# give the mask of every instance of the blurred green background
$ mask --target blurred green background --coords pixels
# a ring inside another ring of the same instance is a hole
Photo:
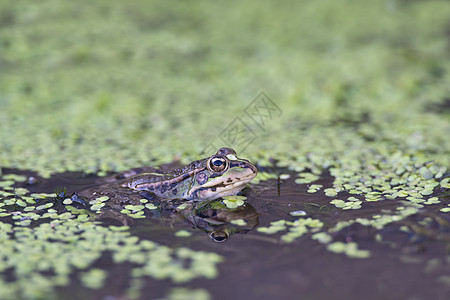
[[[0,166],[36,170],[45,175],[68,170],[104,173],[146,164],[158,164],[180,158],[185,162],[198,158],[209,142],[216,139],[232,120],[242,116],[244,108],[263,90],[283,112],[281,117],[270,120],[264,130],[253,129],[258,136],[241,156],[265,163],[268,157],[285,159],[287,164],[311,152],[334,162],[336,157],[345,156],[349,146],[363,147],[387,154],[396,151],[421,153],[427,158],[449,166],[449,124],[448,101],[450,86],[450,5],[448,1],[316,1],[208,2],[204,1],[174,2],[152,1],[1,1],[0,8]],[[444,113],[438,104],[447,101]]]

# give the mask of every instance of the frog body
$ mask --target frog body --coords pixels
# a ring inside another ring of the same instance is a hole
[[[212,200],[220,197],[234,195],[241,191],[257,174],[257,168],[247,160],[237,158],[235,150],[228,148],[221,148],[215,155],[194,162],[183,168],[174,170],[166,173],[144,173],[134,176],[122,184],[123,187],[127,187],[133,190],[150,192],[161,198],[170,199],[201,200]]]
[[[152,200],[164,200],[179,199],[200,201],[209,200],[213,200],[225,196],[235,195],[245,188],[247,184],[257,175],[257,168],[247,160],[238,158],[235,151],[229,148],[221,148],[212,156],[193,162],[185,167],[166,172],[157,169],[149,168],[139,168],[130,170],[105,180],[107,183],[97,188],[81,192],[80,195],[89,199],[94,197],[107,196],[118,204],[138,203],[140,199],[145,198]]]

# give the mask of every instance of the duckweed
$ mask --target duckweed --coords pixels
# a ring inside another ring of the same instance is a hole
[[[254,184],[258,184],[262,181],[266,181],[272,179],[276,179],[277,177],[277,175],[275,174],[263,171],[264,172],[258,172],[257,176],[253,179],[251,183]]]
[[[228,208],[233,209],[238,207],[244,205],[245,201],[247,198],[244,196],[224,196],[222,201],[226,206]]]
[[[282,220],[271,222],[269,227],[258,227],[257,230],[259,232],[268,234],[272,234],[283,231],[287,231],[287,233],[281,235],[280,239],[284,242],[289,243],[301,237],[305,234],[309,232],[315,232],[319,230],[324,224],[319,220],[310,218],[304,219],[299,219],[292,222],[288,221]]]
[[[186,230],[180,230],[176,232],[175,235],[175,236],[180,237],[188,237],[192,236],[192,233]]]
[[[300,184],[306,184],[311,183],[319,179],[319,176],[315,174],[309,173],[303,172],[305,173],[300,173],[298,174],[299,178],[295,179],[295,183]]]
[[[104,270],[94,268],[86,272],[81,273],[80,278],[81,281],[84,286],[93,289],[98,289],[102,287],[106,278],[107,274]]]
[[[309,193],[314,193],[321,189],[324,186],[317,184],[313,184],[311,185],[310,185],[307,191]]]
[[[0,272],[10,268],[18,279],[7,283],[0,276],[0,286],[3,296],[12,295],[20,295],[25,298],[43,297],[47,294],[51,295],[52,290],[57,286],[68,285],[70,274],[76,269],[83,270],[88,268],[106,251],[112,252],[115,263],[130,262],[140,265],[132,270],[134,274],[162,279],[170,279],[175,282],[182,283],[201,276],[211,278],[217,276],[216,264],[222,261],[221,257],[213,253],[197,252],[184,248],[180,250],[172,249],[130,235],[128,226],[114,226],[104,227],[93,220],[86,210],[73,207],[66,197],[62,202],[67,211],[63,212],[54,209],[55,194],[36,193],[29,196],[34,202],[51,201],[40,205],[29,205],[21,199],[7,199],[0,203],[0,207],[14,204],[24,208],[20,211],[0,213],[0,217],[12,216],[15,225],[0,222],[0,239],[3,251],[0,255]],[[93,289],[101,288],[107,275],[106,271],[94,268],[80,273],[80,280],[84,286]],[[151,206],[148,202],[146,205],[126,205],[130,217],[139,217],[144,214],[143,209]],[[107,197],[100,197],[90,202],[92,211],[98,212],[105,204]],[[49,221],[33,226],[33,222],[41,219]],[[43,276],[44,271],[54,273],[53,277]],[[179,231],[176,235],[183,236],[183,232]],[[191,235],[187,230],[184,236]],[[29,284],[35,284],[31,289]]]
[[[441,192],[449,188],[450,142],[447,104],[450,66],[446,38],[449,10],[444,1],[417,1],[411,4],[391,0],[387,4],[345,1],[336,6],[333,1],[308,1],[284,6],[277,2],[258,3],[257,9],[251,2],[205,4],[195,3],[192,10],[175,9],[153,2],[127,4],[111,1],[108,11],[98,0],[84,4],[50,0],[38,5],[25,5],[20,1],[0,6],[0,13],[8,26],[1,26],[2,48],[0,59],[4,76],[0,76],[1,104],[0,167],[33,170],[45,179],[54,173],[70,171],[103,175],[145,165],[155,166],[178,159],[183,163],[194,161],[213,138],[227,136],[226,127],[238,116],[246,126],[248,137],[218,142],[236,148],[239,156],[251,159],[261,171],[250,185],[278,177],[269,171],[272,166],[289,168],[297,184],[311,184],[329,171],[333,183],[325,189],[314,184],[304,189],[315,197],[330,197],[330,203],[340,209],[365,211],[379,203],[397,205],[398,209],[337,223],[327,230],[331,233],[356,223],[377,228],[402,220],[421,209],[449,213],[448,201]],[[0,168],[0,216],[14,223],[0,225],[16,233],[4,235],[4,253],[13,253],[10,241],[22,236],[32,236],[34,231],[56,241],[34,248],[35,240],[22,237],[11,268],[23,276],[23,282],[0,280],[0,292],[5,299],[46,297],[54,285],[67,285],[72,268],[88,268],[93,260],[76,255],[89,243],[81,240],[77,250],[69,249],[75,266],[59,260],[58,274],[47,280],[37,271],[53,267],[51,260],[38,255],[44,246],[49,257],[59,257],[58,243],[68,237],[53,228],[67,223],[67,229],[94,230],[93,215],[101,211],[103,201],[91,204],[91,211],[79,212],[67,199],[62,202],[71,214],[50,208],[55,194],[31,194],[24,188],[15,188],[16,183],[31,184],[37,179],[16,174],[3,174]],[[270,94],[280,111],[275,117],[259,123],[243,112],[262,88]],[[301,222],[295,226],[281,221],[260,230],[269,232],[294,231],[288,240],[314,230]],[[335,244],[328,249],[363,256],[368,254],[352,245]],[[140,219],[146,209],[155,210],[155,205],[143,201],[145,209],[127,208],[123,212]],[[166,26],[148,26],[167,11],[176,23]],[[134,256],[124,250],[117,257],[124,261],[142,261],[143,251]],[[27,264],[30,255],[21,248],[35,249],[40,261]],[[369,27],[347,13],[350,6],[357,16],[367,16]],[[173,270],[150,273],[156,278],[170,278]],[[333,25],[311,15],[323,16],[332,11]],[[317,232],[313,238],[330,242],[326,232]],[[174,290],[174,299],[193,290]],[[221,18],[211,17],[206,11],[221,11]],[[112,248],[118,246],[112,237],[105,233]],[[183,271],[176,280],[189,278],[189,272]],[[241,201],[225,200],[234,208]],[[141,265],[142,276],[151,272]],[[173,66],[182,66],[182,75]],[[225,101],[228,114],[222,113]],[[230,43],[230,35],[239,37]],[[236,65],[240,71],[230,73]],[[236,25],[224,28],[223,23]],[[280,180],[289,178],[281,173]]]
[[[338,253],[342,253],[350,257],[355,258],[367,258],[371,256],[371,252],[367,250],[363,250],[359,249],[358,248],[357,244],[354,242],[347,243],[339,242],[334,242],[327,245],[327,249],[332,252]]]
[[[330,202],[330,203],[335,205],[338,208],[340,208],[344,210],[351,209],[360,209],[362,201],[354,197],[348,197],[346,201],[339,199],[335,199],[331,201]]]
[[[178,288],[173,288],[166,297],[166,299],[171,300],[185,300],[189,299],[204,300],[210,300],[211,298],[210,294],[206,290],[202,289],[198,289]]]
[[[246,226],[247,224],[247,222],[243,219],[233,219],[235,220],[231,220],[230,223],[234,225],[241,226]]]
[[[158,207],[151,203],[147,203],[146,205],[145,203],[145,208],[149,209],[150,210],[154,210],[158,208]],[[181,208],[179,207],[178,207],[179,209]]]

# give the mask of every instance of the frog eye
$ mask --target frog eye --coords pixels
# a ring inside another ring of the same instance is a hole
[[[208,169],[213,172],[221,172],[225,170],[228,166],[228,163],[226,159],[222,157],[218,156],[212,156],[208,163]]]

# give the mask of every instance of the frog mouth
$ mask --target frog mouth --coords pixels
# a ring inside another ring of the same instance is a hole
[[[199,199],[210,200],[218,198],[224,196],[229,196],[234,195],[243,189],[244,189],[248,182],[249,182],[257,175],[257,171],[255,167],[251,168],[249,167],[247,172],[240,172],[238,176],[232,177],[219,178],[212,180],[193,190],[188,195],[193,199]]]

